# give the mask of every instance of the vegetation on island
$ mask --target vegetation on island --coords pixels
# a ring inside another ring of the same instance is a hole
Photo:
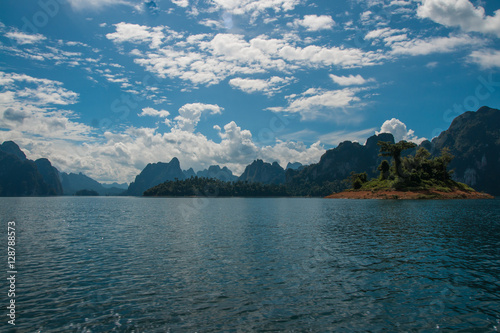
[[[265,184],[257,182],[239,181],[224,181],[212,178],[199,177],[195,176],[188,179],[181,180],[167,181],[145,191],[143,195],[148,196],[183,197],[197,196],[218,197],[283,197],[306,196],[324,196],[331,193],[337,189],[338,184],[329,183],[322,186],[304,188],[297,186],[290,186],[286,184]]]
[[[149,189],[144,192],[144,196],[170,196],[174,197],[191,196],[225,197],[232,196],[286,196],[286,190],[284,185],[280,185],[243,182],[227,182],[212,178],[199,177],[195,176],[188,179],[182,180],[167,181]]]
[[[98,192],[94,190],[83,189],[76,192],[75,191],[75,196],[99,196],[99,194]]]
[[[418,198],[438,198],[447,193],[457,192],[461,193],[455,197],[463,197],[465,193],[478,193],[468,185],[452,180],[453,171],[448,171],[448,166],[453,159],[448,149],[443,149],[438,157],[432,157],[429,151],[422,147],[418,149],[414,155],[402,157],[402,153],[406,150],[415,148],[417,145],[413,143],[405,141],[394,143],[380,141],[378,144],[380,147],[380,156],[391,157],[392,165],[386,160],[382,161],[378,168],[379,174],[378,178],[368,180],[366,172],[360,173],[351,173],[351,179],[352,189],[347,191],[362,192],[369,192],[373,193],[386,191],[391,192],[416,192],[420,193]],[[397,197],[397,194],[391,197]],[[452,196],[445,196],[451,198]]]

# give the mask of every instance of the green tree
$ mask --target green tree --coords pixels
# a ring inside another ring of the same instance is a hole
[[[453,160],[454,156],[450,152],[448,148],[443,148],[440,156],[433,159],[432,162],[432,166],[433,178],[437,180],[447,181],[447,180],[451,179],[451,175],[452,173],[447,170],[449,163]]]
[[[404,140],[394,144],[390,142],[379,141],[377,144],[380,146],[380,156],[388,156],[393,158],[394,162],[394,169],[396,176],[401,178],[405,178],[404,170],[403,170],[402,166],[401,153],[405,150],[410,149],[416,147],[416,143],[408,142]]]
[[[378,169],[380,172],[380,180],[385,180],[389,178],[390,172],[390,165],[387,160],[383,160],[379,166]]]
[[[366,172],[360,173],[351,172],[351,177],[352,185],[353,189],[360,189],[364,183],[366,183],[368,180],[368,176]]]

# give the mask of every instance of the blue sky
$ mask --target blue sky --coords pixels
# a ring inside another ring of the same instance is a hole
[[[161,0],[149,1],[127,0],[44,0],[27,2],[5,0],[0,3],[0,141],[15,140],[30,158],[47,157],[60,171],[84,173],[102,182],[130,182],[149,163],[179,158],[183,169],[203,169],[214,164],[226,166],[239,175],[255,158],[279,162],[284,168],[288,162],[315,163],[325,151],[346,140],[363,142],[376,132],[391,132],[399,139],[415,141],[432,138],[448,127],[455,116],[484,105],[500,109],[500,4],[496,1],[440,0],[373,0],[369,1],[297,0]]]

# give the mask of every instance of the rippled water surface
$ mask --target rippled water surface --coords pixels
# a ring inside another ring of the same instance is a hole
[[[102,197],[92,198],[59,197],[55,198],[0,198],[0,217],[2,224],[1,248],[6,249],[7,221],[15,220],[17,229],[16,332],[199,332],[308,331],[315,332],[456,331],[493,332],[500,329],[500,200],[441,201],[339,200],[291,198],[261,199],[227,198],[201,199]],[[7,331],[7,283],[3,278],[0,331]]]

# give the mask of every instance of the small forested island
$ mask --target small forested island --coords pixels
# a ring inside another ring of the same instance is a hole
[[[265,184],[257,182],[239,181],[224,181],[212,178],[199,177],[195,176],[188,179],[168,181],[153,187],[145,191],[143,195],[147,197],[155,196],[168,197],[193,197],[197,196],[210,197],[312,197],[310,196],[323,197],[326,193],[330,193],[337,189],[341,190],[337,184],[327,182],[322,186],[314,186],[310,187],[300,186],[293,186],[289,184]]]
[[[75,196],[99,196],[99,193],[93,190],[83,189],[76,192],[75,191]]]
[[[401,156],[402,152],[416,147],[415,143],[404,141],[396,143],[379,141],[380,151],[380,156],[392,157],[392,166],[387,160],[383,160],[378,168],[380,174],[378,178],[368,180],[367,173],[351,173],[352,188],[339,193],[330,194],[327,198],[372,199],[477,199],[494,198],[491,195],[477,191],[465,184],[452,180],[451,176],[454,171],[448,171],[448,166],[453,157],[446,148],[442,150],[440,156],[432,158],[430,152],[423,147],[419,148],[415,154],[404,157]]]
[[[285,185],[280,185],[244,182],[240,181],[232,182],[222,181],[217,179],[194,176],[188,179],[182,180],[167,181],[145,191],[143,195],[148,196],[180,197],[193,196],[222,197],[234,196],[249,197],[260,197],[283,196],[287,196]]]

